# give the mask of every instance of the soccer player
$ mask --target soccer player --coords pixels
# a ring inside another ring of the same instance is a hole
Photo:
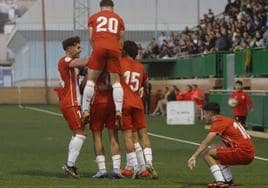
[[[82,146],[86,137],[85,128],[81,123],[80,117],[81,119],[80,102],[81,98],[80,96],[78,82],[79,72],[78,68],[86,67],[87,61],[85,60],[79,59],[81,51],[80,42],[80,37],[72,37],[68,38],[62,42],[63,48],[67,54],[59,60],[58,65],[58,71],[60,75],[60,81],[61,87],[57,88],[58,94],[60,101],[60,108],[67,123],[72,133],[72,137],[69,144],[69,150],[67,163],[62,167],[65,173],[75,178],[80,178],[75,165],[80,152]]]
[[[210,130],[207,136],[201,143],[201,144],[196,151],[190,158],[188,161],[188,165],[191,170],[196,166],[196,159],[201,153],[205,161],[208,165],[212,174],[215,178],[215,182],[208,184],[208,187],[226,187],[230,186],[233,182],[233,178],[231,172],[230,165],[246,165],[252,162],[255,155],[255,151],[253,143],[250,136],[244,128],[239,122],[227,117],[220,115],[220,106],[216,103],[207,103],[204,108],[204,113],[205,119],[211,126]],[[213,138],[218,135],[219,135],[226,146],[217,146],[216,148],[212,148],[208,149],[209,145]]]
[[[108,174],[106,168],[104,150],[102,138],[102,132],[105,127],[108,129],[111,151],[113,163],[113,171],[111,175],[115,179],[119,178],[123,178],[120,171],[121,158],[120,153],[120,149],[118,140],[118,136],[115,124],[115,110],[112,95],[112,88],[109,81],[109,75],[107,72],[103,72],[97,80],[96,85],[94,97],[91,105],[91,109],[90,114],[91,114],[90,123],[90,128],[92,132],[97,165],[98,167],[98,172],[92,178],[104,178],[108,177]]]
[[[237,79],[235,86],[236,91],[235,91],[231,94],[230,98],[232,98],[236,99],[238,103],[237,104],[234,108],[233,106],[233,112],[234,118],[238,121],[247,129],[248,127],[246,123],[246,120],[248,112],[248,108],[252,110],[251,111],[253,110],[253,105],[251,100],[249,96],[246,92],[243,91],[243,85],[242,81],[238,80]]]
[[[90,106],[89,104],[94,94],[95,83],[100,74],[104,71],[110,72],[110,77],[113,90],[113,99],[115,106],[115,115],[119,123],[122,115],[123,90],[120,81],[120,66],[121,48],[123,40],[124,32],[124,23],[121,17],[113,11],[114,4],[112,0],[102,0],[100,3],[100,7],[101,11],[89,17],[88,25],[89,29],[89,39],[92,46],[93,50],[88,63],[88,79],[83,96],[83,100],[82,109],[83,110],[82,121],[85,122],[85,120],[89,118],[90,114]]]
[[[145,118],[143,101],[141,97],[142,97],[146,83],[148,78],[143,65],[139,62],[135,60],[138,52],[138,47],[135,42],[131,41],[125,41],[123,46],[121,64],[122,74],[121,81],[124,91],[124,101],[122,118],[123,122],[121,128],[123,131],[124,140],[126,145],[127,155],[127,160],[129,165],[134,168],[134,174],[135,174],[137,162],[141,169],[141,173],[136,175],[143,177],[149,176],[148,171],[152,173],[154,179],[158,176],[156,172],[153,167],[152,160],[152,150],[150,145],[150,141],[147,132],[147,126]],[[133,136],[132,131],[136,130],[141,141],[142,147],[140,145],[137,141],[137,139],[133,140]],[[123,175],[129,176],[127,169],[122,171]],[[144,155],[147,167],[146,169],[144,163]],[[137,158],[136,161],[135,154]]]

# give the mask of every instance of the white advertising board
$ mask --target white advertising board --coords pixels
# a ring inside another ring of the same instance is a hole
[[[173,101],[167,103],[167,124],[170,125],[191,125],[195,124],[195,105],[193,101]]]

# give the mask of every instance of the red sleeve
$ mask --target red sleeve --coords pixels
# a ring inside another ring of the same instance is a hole
[[[91,27],[93,27],[94,21],[94,16],[90,16],[88,20],[88,28]]]
[[[249,108],[252,108],[253,106],[251,99],[247,93],[246,94],[246,101]]]
[[[120,20],[120,31],[125,31],[125,27],[124,22],[122,18],[118,19]]]

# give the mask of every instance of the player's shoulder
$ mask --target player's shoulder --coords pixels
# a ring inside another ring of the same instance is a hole
[[[89,20],[95,19],[100,16],[101,16],[102,12],[101,14],[101,11],[97,12],[96,12],[92,14],[89,16]]]
[[[71,57],[63,56],[65,57],[61,57],[58,62],[58,66],[61,67],[65,66],[72,61],[72,58]]]
[[[139,60],[135,60],[135,64],[140,70],[144,71],[145,70],[144,66]]]
[[[114,12],[113,13],[114,15],[123,20],[122,18],[118,13]]]
[[[229,123],[234,121],[232,118],[221,115],[217,115],[217,117],[216,115],[213,121],[213,124],[216,124],[225,125]]]

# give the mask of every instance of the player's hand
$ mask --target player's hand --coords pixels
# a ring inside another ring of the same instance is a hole
[[[196,165],[196,158],[195,157],[191,157],[188,161],[188,168],[189,166],[190,170],[194,170],[193,169]]]
[[[81,123],[82,125],[86,125],[88,123],[89,115],[90,115],[88,111],[84,111],[81,118]]]

